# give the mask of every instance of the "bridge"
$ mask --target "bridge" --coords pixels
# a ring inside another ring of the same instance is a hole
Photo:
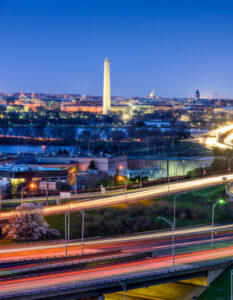
[[[190,262],[195,257],[192,253],[187,261],[187,257],[177,257],[178,262],[178,266],[173,269],[168,264],[167,258],[162,260],[156,259],[150,259],[132,262],[127,262],[105,266],[88,268],[81,270],[75,270],[45,275],[27,276],[17,279],[1,281],[0,286],[0,299],[99,299],[121,299],[127,295],[127,299],[157,299],[161,300],[176,299],[196,299],[205,289],[223,270],[232,265],[232,258],[222,260],[201,262],[199,257],[198,261],[195,265]],[[204,252],[197,254],[206,256]],[[231,248],[231,256],[233,253]]]

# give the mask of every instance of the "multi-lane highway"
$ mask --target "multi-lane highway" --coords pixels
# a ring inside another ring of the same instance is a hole
[[[89,239],[84,242],[84,249],[85,253],[93,253],[105,250],[115,249],[120,249],[125,252],[147,249],[163,249],[171,246],[171,232],[169,229],[168,231],[156,232],[111,238],[99,239]],[[64,255],[65,253],[65,243],[62,241],[58,242],[39,243],[14,245],[5,246],[0,249],[0,261],[3,261],[22,258],[27,259],[41,257]],[[212,227],[210,226],[201,226],[199,227],[195,227],[183,229],[177,229],[175,232],[175,239],[176,245],[183,246],[203,244],[210,244],[210,234]],[[215,226],[214,230],[216,234],[215,237],[219,241],[231,241],[232,239],[233,224]],[[81,243],[72,241],[68,245],[68,254],[74,254],[81,253]]]
[[[52,257],[65,254],[65,250],[64,243],[39,243],[4,246],[0,251],[0,297],[6,295],[11,295],[19,292],[27,292],[52,288],[65,287],[72,284],[89,282],[93,280],[99,280],[134,274],[141,274],[162,269],[170,268],[172,263],[171,252],[171,231],[166,231],[113,238],[89,240],[85,241],[84,253],[94,253],[87,257],[81,258],[69,257],[62,263],[62,258],[55,261],[50,260],[39,262],[20,262],[20,265],[7,266],[9,261],[20,259],[27,259],[47,256]],[[204,226],[193,228],[181,229],[177,229],[175,233],[175,260],[176,266],[180,266],[200,262],[206,262],[217,259],[229,258],[233,256],[233,224],[214,226],[216,249],[210,249],[210,236],[211,226]],[[120,256],[124,259],[125,256],[143,252],[149,250],[155,254],[154,258],[143,256],[139,259],[112,262],[113,258]],[[69,246],[68,254],[76,255],[80,253],[80,242],[71,242]],[[104,263],[93,264],[92,259],[93,255],[101,260],[106,259]],[[84,259],[88,263],[83,265]],[[3,261],[5,260],[6,264],[4,267]],[[13,276],[10,275],[13,270]],[[115,251],[122,251],[118,253]]]
[[[40,274],[30,277],[25,277],[7,280],[7,279],[0,282],[0,286],[1,296],[10,295],[21,292],[30,292],[38,290],[42,291],[49,288],[54,288],[56,289],[78,283],[87,283],[91,281],[114,278],[121,276],[127,276],[133,274],[142,274],[157,270],[163,270],[171,267],[172,260],[170,256],[163,256],[165,257],[146,258],[134,261],[129,261],[100,266],[89,267],[78,270],[73,270],[44,274]],[[217,249],[195,251],[191,253],[181,254],[177,254],[175,257],[176,266],[186,265],[195,263],[206,262],[213,260],[229,258],[233,257],[233,246],[230,246]]]
[[[227,182],[233,182],[233,173],[228,174],[209,177],[198,179],[189,180],[168,184],[164,184],[153,187],[140,189],[136,191],[131,192],[127,192],[127,191],[123,194],[116,196],[108,197],[108,196],[96,199],[84,200],[81,202],[78,201],[67,204],[52,206],[47,206],[42,210],[42,214],[46,215],[57,214],[63,213],[68,211],[87,210],[111,206],[124,203],[143,200],[143,199],[160,197],[165,195],[184,192],[187,191],[219,185],[224,183],[223,178],[227,178]],[[10,218],[15,215],[15,211],[11,211],[7,212],[1,212],[0,216],[0,220],[5,220]]]

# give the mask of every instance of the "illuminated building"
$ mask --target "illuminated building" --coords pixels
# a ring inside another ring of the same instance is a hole
[[[102,106],[98,105],[81,105],[65,103],[66,104],[62,104],[60,108],[62,110],[60,111],[71,112],[89,112],[102,114],[103,110]]]
[[[35,181],[39,180],[52,181],[61,181],[65,182],[67,181],[68,171],[64,169],[52,168],[45,168],[40,166],[20,165],[9,164],[5,164],[0,167],[0,180],[6,180],[11,181],[12,184],[20,183],[26,181]]]
[[[149,96],[150,98],[154,98],[155,96],[154,89],[153,89]]]
[[[104,64],[104,78],[103,95],[103,114],[108,114],[111,110],[111,104],[110,87],[110,69],[109,62],[108,58],[106,58]]]

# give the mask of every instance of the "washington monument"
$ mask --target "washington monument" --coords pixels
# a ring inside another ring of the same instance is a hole
[[[110,87],[110,68],[109,63],[110,65],[108,58],[106,58],[104,62],[104,77],[103,94],[103,114],[107,114],[110,113],[111,109],[111,104]]]

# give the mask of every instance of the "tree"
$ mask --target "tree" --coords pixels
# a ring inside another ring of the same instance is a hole
[[[112,139],[115,141],[119,141],[123,140],[126,136],[124,132],[125,131],[119,130],[114,130],[112,133]]]
[[[40,213],[41,205],[36,205],[32,203],[27,203],[19,205],[16,209],[16,213],[13,218],[9,220],[8,224],[5,225],[2,229],[2,234],[4,234],[6,239],[13,240],[39,240],[40,238],[51,237],[56,236],[56,237],[60,235],[59,231],[55,229],[50,229],[48,223],[44,219],[44,218]]]
[[[88,165],[88,170],[97,170],[97,168],[96,168],[94,160],[91,160],[89,166]]]
[[[9,123],[7,119],[1,119],[0,122],[0,128],[2,132],[2,133],[4,136],[5,137],[9,129]]]

